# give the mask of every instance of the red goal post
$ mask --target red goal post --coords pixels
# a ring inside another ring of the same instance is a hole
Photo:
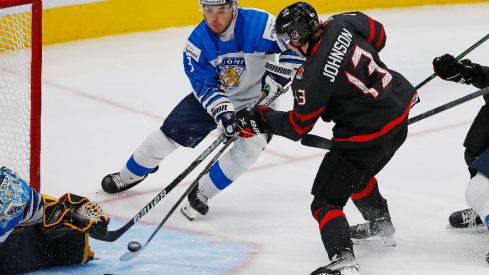
[[[42,56],[42,0],[0,0],[0,130],[0,166],[6,166],[15,171],[34,188],[40,192],[40,162],[41,140],[41,78]]]

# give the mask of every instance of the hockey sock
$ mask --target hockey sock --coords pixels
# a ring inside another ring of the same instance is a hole
[[[350,238],[349,227],[346,217],[340,206],[326,205],[318,209],[316,208],[319,206],[318,202],[322,200],[315,198],[311,206],[314,218],[316,219],[318,223],[322,241],[330,259],[342,250],[349,249],[353,252],[353,245]]]
[[[220,167],[218,160],[212,167],[209,173],[203,176],[199,182],[199,190],[203,195],[209,199],[211,199],[220,192],[233,182],[225,176]]]
[[[159,165],[166,156],[170,154],[180,146],[177,143],[168,138],[159,128],[149,135],[143,143],[139,146],[123,168],[120,171],[121,178],[126,183],[131,183],[140,180],[150,172],[158,165]]]
[[[352,194],[351,198],[355,205],[359,210],[365,220],[370,221],[381,218],[385,217],[390,219],[390,216],[386,200],[382,196],[379,190],[377,180],[373,176],[368,182],[364,182],[360,188],[359,187],[360,191],[356,190],[356,193]]]
[[[248,167],[255,163],[258,158],[267,144],[267,140],[268,136],[264,134],[260,134],[249,138],[238,138],[231,149],[224,154],[212,167],[209,173],[203,176],[199,183],[199,189],[201,193],[209,199],[210,199],[226,188],[245,172]]]
[[[489,229],[489,179],[481,173],[479,171],[468,183],[465,195],[466,201],[476,212],[480,216],[484,223]]]

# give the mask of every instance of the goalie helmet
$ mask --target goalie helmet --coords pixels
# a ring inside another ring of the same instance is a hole
[[[9,222],[22,214],[24,209],[25,205],[29,198],[29,192],[27,183],[20,178],[13,172],[5,167],[1,167],[0,170],[0,227],[5,228]]]
[[[218,5],[231,4],[231,5],[233,9],[237,9],[238,5],[238,0],[198,0],[199,7],[203,8],[203,5],[207,5],[212,6]]]
[[[312,6],[305,2],[298,2],[283,9],[277,18],[275,28],[276,34],[283,44],[287,44],[291,41],[296,41],[303,38],[307,38],[319,25],[319,20],[316,11]]]

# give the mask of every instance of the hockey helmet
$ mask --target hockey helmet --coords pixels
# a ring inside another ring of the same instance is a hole
[[[0,170],[0,226],[5,228],[10,221],[15,218],[21,215],[23,211],[25,202],[27,202],[29,197],[28,185],[20,178],[14,173],[10,170],[3,166]]]
[[[198,0],[199,7],[203,8],[203,5],[215,6],[218,5],[231,4],[232,9],[237,9],[238,5],[238,0]]]
[[[280,42],[287,44],[291,41],[296,41],[302,38],[306,38],[308,35],[312,34],[319,24],[318,16],[314,8],[306,2],[297,2],[283,9],[278,16],[276,20],[275,30]]]

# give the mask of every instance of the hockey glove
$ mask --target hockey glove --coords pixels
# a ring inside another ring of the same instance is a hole
[[[98,204],[94,202],[90,202],[87,198],[68,193],[57,199],[46,195],[42,195],[44,204],[44,214],[42,231],[46,234],[49,239],[54,239],[59,237],[74,229],[83,232],[85,232],[99,236],[106,236],[108,224],[110,220],[108,216],[105,215]]]
[[[213,112],[215,120],[218,125],[218,129],[220,129],[227,139],[226,142],[233,136],[235,132],[234,125],[236,117],[234,110],[234,106],[230,102],[226,102],[220,104],[214,108]]]
[[[256,135],[262,133],[270,132],[267,126],[264,118],[263,113],[269,111],[269,107],[260,106],[257,110],[253,112],[248,110],[241,111],[238,115],[236,122],[236,127],[240,132],[240,137],[248,138]]]
[[[476,71],[474,65],[470,60],[466,59],[460,61],[456,61],[452,55],[446,54],[444,56],[438,57],[433,60],[433,65],[435,74],[445,80],[451,81],[464,84],[470,84],[473,82],[476,75]]]
[[[267,62],[265,66],[265,72],[262,78],[262,91],[266,90],[268,86],[269,94],[267,100],[271,98],[291,81],[292,74],[294,70],[293,68],[285,66],[284,64],[274,64]]]

